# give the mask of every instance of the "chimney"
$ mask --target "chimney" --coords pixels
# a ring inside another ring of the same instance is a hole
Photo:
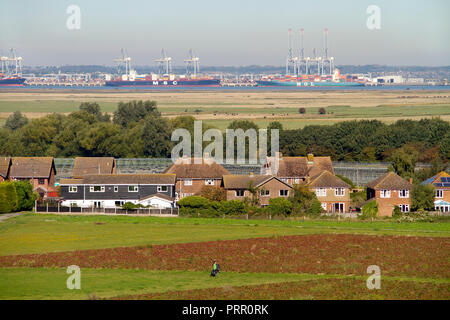
[[[413,178],[410,178],[409,181],[410,184],[413,184]]]

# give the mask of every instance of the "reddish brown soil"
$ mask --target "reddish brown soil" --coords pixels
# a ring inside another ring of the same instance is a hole
[[[450,299],[450,288],[448,284],[421,283],[419,282],[381,281],[381,288],[378,290],[370,290],[366,288],[365,281],[354,279],[321,279],[315,280],[236,287],[226,287],[206,289],[199,289],[183,291],[173,291],[162,293],[156,293],[122,297],[116,299],[122,299],[187,300],[266,300],[315,299],[320,300],[335,299],[339,300],[372,299],[412,300],[419,299],[423,300],[438,299],[446,300]]]
[[[223,271],[252,272],[279,272],[345,274],[367,275],[366,270],[369,265],[379,265],[382,275],[400,275],[431,278],[450,278],[450,238],[431,237],[379,236],[349,235],[301,235],[280,237],[163,245],[158,245],[139,247],[90,250],[0,257],[0,267],[24,266],[33,267],[64,267],[74,264],[81,267],[104,268],[132,268],[162,270],[209,270],[212,259],[217,259]]]

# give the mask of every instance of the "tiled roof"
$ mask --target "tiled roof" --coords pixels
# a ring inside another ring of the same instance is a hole
[[[6,178],[8,174],[10,167],[11,162],[11,158],[9,157],[0,157],[0,175],[1,177]]]
[[[13,157],[12,164],[10,172],[10,177],[15,178],[29,178],[33,177],[38,178],[49,178],[51,170],[54,165],[53,161],[53,157]]]
[[[223,178],[224,189],[247,189],[251,181],[253,182],[253,186],[256,187],[260,186],[272,179],[276,179],[290,188],[290,186],[276,177],[269,175],[224,175]]]
[[[176,175],[172,174],[112,174],[108,175],[86,175],[81,179],[65,179],[61,180],[60,185],[69,184],[107,184],[111,185],[116,184],[131,184],[129,185],[138,184],[175,184]]]
[[[165,194],[159,193],[155,193],[157,194],[151,194],[153,195],[146,196],[138,200],[141,201],[146,200],[155,197],[157,197],[165,200],[172,201],[174,200],[174,198],[169,196]]]
[[[345,182],[328,171],[325,170],[313,179],[311,181],[309,184],[310,187],[319,188],[350,188],[350,185],[349,185]]]
[[[284,157],[279,160],[279,166],[277,174],[278,177],[304,177],[308,175],[308,170],[307,159],[304,157]]]
[[[84,175],[91,174],[112,174],[114,166],[114,158],[110,157],[77,157],[75,159],[72,171],[72,178],[79,178]]]
[[[308,163],[309,168],[308,173],[310,177],[313,177],[318,175],[324,170],[328,171],[333,174],[334,174],[334,170],[331,159],[330,157],[318,157],[314,156],[313,158],[313,162],[312,164]]]
[[[406,180],[402,178],[393,172],[387,172],[387,173],[380,177],[372,181],[366,185],[368,188],[380,190],[408,190],[412,189],[412,184],[411,184]]]
[[[217,163],[211,158],[205,159],[198,159],[200,163],[196,164],[194,158],[190,159],[180,158],[173,164],[163,172],[166,173],[176,174],[177,178],[193,178],[191,179],[199,178],[203,179],[212,178],[221,179],[223,175],[229,175],[230,173],[224,167]],[[190,163],[187,162],[190,161]]]

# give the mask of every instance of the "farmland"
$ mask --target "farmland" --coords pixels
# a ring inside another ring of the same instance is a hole
[[[98,102],[104,112],[112,113],[116,109],[118,101],[143,100],[154,100],[158,102],[158,107],[164,116],[171,117],[183,115],[191,115],[207,124],[223,130],[235,119],[252,119],[261,127],[266,127],[272,120],[280,121],[286,129],[297,129],[309,125],[324,125],[346,120],[361,119],[379,119],[387,123],[391,123],[403,118],[416,119],[438,116],[445,120],[450,120],[450,96],[448,91],[403,90],[369,91],[350,91],[346,92],[320,91],[315,92],[305,91],[300,92],[292,91],[285,92],[269,91],[259,92],[255,90],[243,91],[160,91],[123,91],[119,92],[104,90],[94,92],[87,90],[62,91],[58,90],[25,90],[5,92],[0,98],[0,121],[5,119],[13,112],[19,110],[30,118],[37,118],[53,112],[68,113],[77,110],[81,102]],[[322,107],[326,108],[327,113],[319,116],[318,109]],[[299,107],[304,107],[306,112],[300,115],[298,111]]]
[[[134,299],[373,299],[450,299],[450,226],[447,219],[431,223],[398,223],[392,220],[369,221],[303,220],[298,221],[168,218],[116,216],[84,216],[23,214],[0,223],[0,299],[91,299],[95,298]],[[65,268],[73,264],[80,266],[82,274],[82,290],[67,290]],[[382,272],[382,289],[371,291],[365,287],[368,265],[378,265]],[[212,258],[219,260],[223,270],[217,278],[208,277]]]

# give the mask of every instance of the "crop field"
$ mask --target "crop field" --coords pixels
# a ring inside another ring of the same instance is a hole
[[[261,127],[265,127],[272,121],[280,121],[286,129],[295,129],[310,125],[324,125],[346,120],[363,119],[377,119],[391,123],[403,118],[416,119],[439,116],[445,120],[450,120],[450,91],[403,90],[364,91],[300,91],[260,91],[255,90],[201,91],[139,91],[83,90],[50,90],[26,89],[22,90],[3,91],[0,97],[0,121],[5,119],[13,112],[19,110],[30,118],[38,118],[54,112],[66,114],[76,110],[81,102],[98,102],[104,112],[112,113],[117,107],[117,102],[135,100],[156,100],[163,116],[172,117],[183,115],[191,115],[207,124],[223,130],[232,121],[238,119],[252,119]],[[320,116],[317,110],[322,107],[326,108],[326,114]],[[298,111],[301,106],[307,111],[300,115]]]
[[[365,221],[337,220],[248,220],[105,216],[46,215],[28,213],[0,222],[0,299],[446,299],[450,299],[450,224],[446,218],[430,223],[399,223],[392,220]],[[77,264],[81,269],[81,290],[66,289],[66,267]],[[371,265],[378,265],[381,271],[381,289],[371,290],[366,288],[367,268]],[[217,259],[221,266],[221,272],[215,279],[209,276],[212,259]]]

